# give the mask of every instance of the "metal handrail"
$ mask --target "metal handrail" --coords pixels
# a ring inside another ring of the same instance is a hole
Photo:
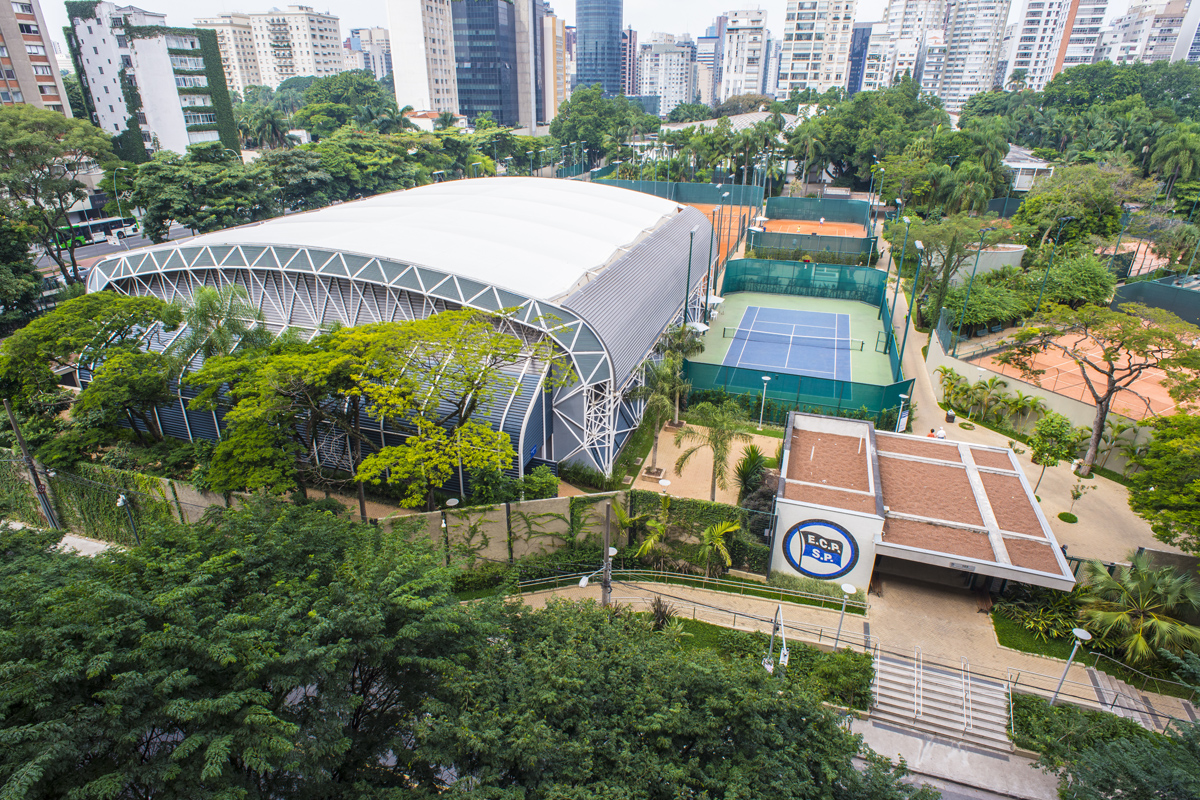
[[[914,670],[914,719],[920,717],[923,712],[923,662],[921,649],[918,645],[915,649],[913,660]]]
[[[771,597],[785,603],[790,598],[830,604],[833,611],[840,608],[841,598],[827,595],[775,587],[765,583],[760,586],[719,578],[707,578],[681,573],[628,569],[612,569],[613,580],[619,577],[632,582],[666,583],[702,589],[712,587],[717,591],[726,591],[733,588],[739,589],[738,594],[745,594],[746,589],[769,593]],[[592,572],[588,571],[520,581],[517,586],[523,591],[551,584],[568,584]],[[846,608],[864,612],[870,609],[869,602],[849,599]]]
[[[962,682],[962,693],[964,713],[964,731],[973,729],[972,701],[970,683],[970,671],[969,662],[966,657],[962,657],[960,675]]]
[[[1190,685],[1168,679],[1153,677],[1099,652],[1093,652],[1093,668],[1098,669],[1097,665],[1101,657],[1119,667],[1122,671],[1135,673],[1143,678],[1140,690],[1145,691],[1146,682],[1151,681],[1173,685],[1185,689],[1190,690],[1187,699],[1189,702],[1194,701],[1197,689]]]
[[[1012,698],[1013,693],[1012,688],[1012,670],[1007,670],[1005,686],[1005,690],[1009,706],[1009,728],[1015,736],[1015,725],[1014,706]]]

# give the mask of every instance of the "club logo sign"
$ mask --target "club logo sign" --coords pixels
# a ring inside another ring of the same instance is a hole
[[[798,572],[807,576],[826,580],[835,579],[849,573],[857,562],[859,555],[858,544],[848,531],[835,523],[823,520],[807,520],[790,528],[784,538],[783,553],[788,563]]]

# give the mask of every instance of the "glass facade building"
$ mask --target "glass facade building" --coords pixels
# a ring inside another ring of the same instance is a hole
[[[502,0],[460,0],[452,4],[456,68],[460,112],[473,123],[478,116],[490,111],[494,120],[501,126],[518,127],[520,118],[516,12],[513,3]]]
[[[576,87],[589,87],[597,83],[601,85],[605,95],[614,96],[622,92],[621,45],[623,0],[577,0],[576,7],[577,26],[576,75]]]

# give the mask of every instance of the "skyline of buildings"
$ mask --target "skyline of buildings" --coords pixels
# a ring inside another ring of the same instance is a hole
[[[37,2],[17,1],[0,5],[0,104],[26,103],[61,113],[68,117],[73,116],[67,97],[60,70],[56,68],[56,46],[52,40],[40,6]]]

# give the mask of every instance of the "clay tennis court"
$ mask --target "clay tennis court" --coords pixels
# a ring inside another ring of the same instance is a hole
[[[1129,387],[1134,393],[1123,391],[1116,394],[1110,410],[1135,420],[1140,420],[1160,414],[1172,414],[1178,406],[1170,396],[1163,382],[1165,375],[1164,370],[1148,369]],[[1094,400],[1085,383],[1081,367],[1060,351],[1051,350],[1037,354],[1034,360],[1035,369],[1046,370],[1040,377],[1040,386],[1050,391],[1095,406]],[[1017,381],[1027,382],[1016,368],[996,362],[994,355],[969,360]],[[1090,378],[1102,393],[1106,384],[1106,376],[1089,369]],[[1019,388],[1010,381],[1010,389]]]
[[[738,240],[739,231],[742,224],[753,224],[757,206],[724,206],[721,212],[721,240],[724,244],[722,260],[729,257],[732,253]],[[716,230],[718,223],[717,206],[712,204],[690,203],[684,205],[689,205],[705,214]],[[718,257],[715,252],[714,258]]]
[[[862,238],[868,237],[866,226],[852,223],[837,223],[827,221],[823,224],[818,220],[802,220],[772,219],[765,222],[762,226],[766,232],[796,234],[814,234]]]

